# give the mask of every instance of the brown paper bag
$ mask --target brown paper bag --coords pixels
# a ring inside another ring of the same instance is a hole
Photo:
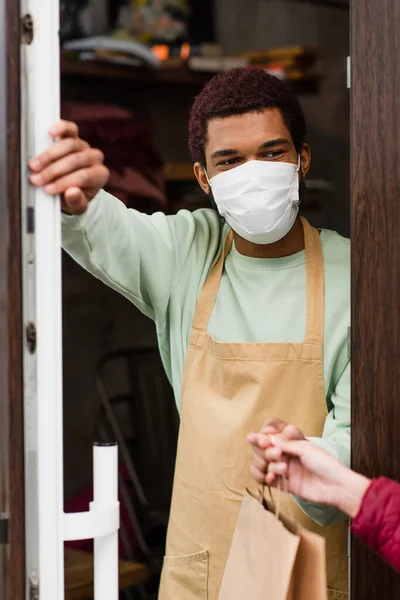
[[[244,496],[232,542],[219,596],[219,600],[291,600],[327,600],[325,539],[308,531],[278,513],[274,504],[266,500],[255,497],[247,490]]]

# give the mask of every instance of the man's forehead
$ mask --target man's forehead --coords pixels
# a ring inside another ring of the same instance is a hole
[[[213,119],[208,122],[208,135],[207,152],[213,152],[217,148],[239,148],[245,145],[260,145],[271,140],[279,138],[286,138],[291,140],[291,136],[283,120],[281,112],[277,109],[272,109],[261,112],[253,112],[240,115],[234,115],[220,119]]]

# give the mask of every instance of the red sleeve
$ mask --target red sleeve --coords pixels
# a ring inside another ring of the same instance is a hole
[[[360,538],[396,570],[400,571],[400,483],[382,477],[378,479],[373,480],[364,497],[359,513],[352,523],[352,532]]]

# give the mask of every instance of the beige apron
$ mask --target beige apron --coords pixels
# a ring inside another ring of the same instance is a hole
[[[225,343],[217,341],[206,331],[219,287],[225,260],[232,243],[232,232],[228,235],[223,253],[205,283],[196,308],[183,377],[181,399],[181,420],[175,476],[166,552],[158,600],[217,600],[224,570],[245,486],[257,493],[256,483],[250,478],[251,450],[246,440],[247,433],[259,431],[266,419],[275,417],[296,425],[308,436],[321,436],[327,412],[323,375],[324,271],[322,249],[318,232],[303,219],[305,239],[307,290],[306,330],[304,343]],[[325,536],[327,540],[328,586],[331,590],[329,599],[340,600],[347,598],[347,522],[323,528],[312,522],[291,499],[295,518],[304,526]]]

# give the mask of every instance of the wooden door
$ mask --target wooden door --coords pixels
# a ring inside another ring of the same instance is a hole
[[[371,477],[383,475],[400,480],[400,225],[400,59],[400,0],[351,0],[351,95],[352,269],[352,437],[353,467]],[[400,598],[400,576],[354,539],[352,550],[352,600],[375,600]]]
[[[18,3],[13,0],[0,0],[0,598],[7,600],[24,599],[25,570],[24,565],[24,505],[22,379],[22,314],[21,269],[20,139],[20,96],[19,47],[20,33]]]

